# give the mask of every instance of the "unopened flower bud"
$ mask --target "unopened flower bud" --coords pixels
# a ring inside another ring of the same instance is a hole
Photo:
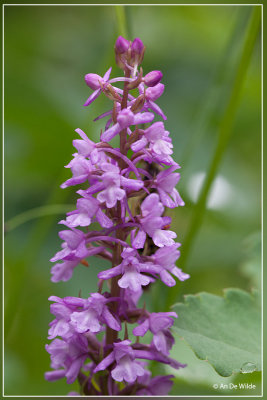
[[[145,48],[144,44],[143,43],[140,38],[135,38],[131,46],[131,59],[134,65],[138,64],[138,65],[142,62],[144,54]]]
[[[119,54],[126,53],[130,45],[130,42],[121,36],[119,36],[115,44],[115,52]]]
[[[144,45],[140,38],[135,38],[133,42],[132,43],[131,49],[132,53],[133,56],[138,55],[140,56],[141,55],[144,48]]]
[[[85,81],[88,87],[89,86],[92,90],[96,90],[100,88],[100,83],[103,79],[102,77],[98,75],[93,73],[88,73],[90,74],[85,75]]]
[[[116,65],[117,63],[118,67],[124,70],[125,68],[128,51],[130,47],[130,42],[121,36],[119,36],[116,42],[114,47],[115,51]]]
[[[156,71],[152,71],[145,75],[145,78],[144,76],[143,80],[146,86],[151,87],[153,87],[158,84],[161,80],[163,75],[162,75],[161,71],[154,70]]]

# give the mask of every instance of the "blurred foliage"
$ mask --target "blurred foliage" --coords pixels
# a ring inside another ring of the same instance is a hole
[[[236,288],[234,289],[226,289],[223,297],[203,292],[196,295],[189,295],[185,296],[184,303],[178,303],[171,308],[178,313],[179,318],[175,321],[173,331],[187,342],[198,357],[210,363],[219,375],[226,377],[230,376],[238,372],[247,373],[255,371],[261,371],[261,313],[258,304],[258,294],[251,295],[244,291]]]
[[[77,296],[80,290],[84,297],[96,289],[96,271],[106,266],[97,259],[92,259],[89,269],[82,267],[76,268],[72,281],[55,284],[50,283],[50,259],[60,246],[57,223],[64,213],[43,212],[38,219],[32,210],[39,207],[43,210],[75,202],[75,188],[62,190],[58,187],[70,174],[62,167],[70,161],[73,152],[72,141],[76,136],[74,129],[80,127],[94,140],[98,140],[102,122],[92,123],[93,118],[111,106],[105,98],[99,98],[89,109],[82,106],[91,91],[84,83],[83,76],[90,72],[102,74],[113,65],[112,77],[120,74],[114,62],[113,47],[125,16],[113,6],[87,6],[81,7],[11,6],[5,8],[4,42],[5,48],[5,221],[13,221],[21,213],[35,216],[12,230],[7,228],[5,246],[5,395],[63,395],[76,388],[75,384],[70,387],[63,381],[51,383],[45,381],[43,375],[49,368],[49,358],[44,349],[48,324],[51,320],[47,298],[52,294],[60,296],[72,295]],[[224,6],[178,7],[128,6],[126,10],[127,29],[131,39],[138,35],[147,47],[143,68],[145,73],[153,69],[162,70],[166,87],[164,96],[158,102],[168,116],[166,127],[171,132],[174,144],[174,159],[182,165],[179,189],[186,203],[185,207],[171,212],[174,228],[182,244],[191,220],[200,173],[205,174],[213,156],[217,140],[218,130],[233,83],[233,72],[236,67],[252,7]],[[225,287],[238,287],[248,291],[259,286],[260,244],[250,245],[248,237],[259,237],[261,226],[260,204],[261,154],[261,120],[260,116],[261,92],[260,57],[261,45],[259,36],[249,64],[230,140],[218,170],[219,185],[213,187],[203,221],[187,261],[187,270],[191,276],[190,280],[176,286],[178,300],[181,288],[184,294],[205,291],[220,295]],[[172,356],[189,365],[178,376],[171,394],[215,394],[212,384],[219,382],[215,372],[203,361],[198,360],[179,339]],[[150,310],[161,311],[169,290],[158,282],[144,294]],[[259,394],[260,380],[259,373],[245,375],[247,382],[255,382]],[[221,379],[244,380],[240,375]],[[255,268],[243,267],[249,263],[257,264]],[[216,394],[227,394],[218,389]],[[252,394],[248,390],[241,394]]]

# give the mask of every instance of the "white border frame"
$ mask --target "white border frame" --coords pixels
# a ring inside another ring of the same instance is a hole
[[[73,398],[74,396],[60,395],[56,396],[52,395],[5,395],[4,392],[4,15],[5,7],[16,6],[20,7],[27,6],[66,6],[70,7],[83,6],[96,6],[100,7],[107,6],[159,6],[176,6],[248,6],[261,6],[261,200],[262,204],[261,213],[261,294],[262,329],[261,334],[262,364],[263,368],[263,3],[239,4],[224,4],[220,3],[216,4],[210,4],[206,3],[200,4],[185,4],[174,4],[170,3],[162,4],[154,4],[148,3],[140,4],[136,3],[128,4],[117,3],[111,4],[32,4],[15,4],[3,4],[2,7],[2,130],[3,134],[2,143],[2,217],[3,224],[2,231],[2,307],[2,349],[3,353],[2,372],[2,394],[3,398],[67,398]],[[262,367],[261,387],[261,395],[238,395],[234,396],[228,395],[184,395],[170,395],[164,396],[164,398],[237,398],[254,398],[258,397],[263,398],[263,386],[264,378]],[[91,398],[98,397],[99,399],[104,398],[117,398],[118,396],[104,396],[75,396],[76,399],[83,398]],[[151,398],[151,396],[126,396],[132,398]],[[162,398],[162,395],[156,395],[152,397]],[[122,400],[125,396],[121,396]]]

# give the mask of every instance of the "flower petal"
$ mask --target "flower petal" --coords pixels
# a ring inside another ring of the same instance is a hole
[[[94,370],[93,373],[97,373],[99,371],[104,370],[110,365],[114,362],[115,359],[114,352],[112,352],[100,362]]]
[[[112,329],[116,331],[120,331],[121,329],[121,325],[119,321],[115,318],[109,310],[107,306],[105,307],[104,307],[102,315],[104,318],[107,325]]]
[[[84,106],[88,106],[89,105],[98,97],[99,97],[100,93],[101,93],[101,89],[98,89],[94,91],[89,97],[84,104]]]
[[[101,136],[101,140],[104,142],[108,142],[109,141],[119,133],[121,129],[120,125],[117,123],[110,128],[103,132]]]

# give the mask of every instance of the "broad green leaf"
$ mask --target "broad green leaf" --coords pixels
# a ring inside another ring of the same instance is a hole
[[[261,315],[258,301],[255,295],[246,292],[239,289],[226,289],[223,297],[216,296],[205,292],[195,295],[191,295],[185,296],[185,302],[174,305],[173,308],[178,314],[179,318],[175,322],[174,331],[188,343],[198,357],[203,360],[207,360],[221,376],[228,376],[239,372],[248,373],[261,369],[260,353],[261,347]]]

